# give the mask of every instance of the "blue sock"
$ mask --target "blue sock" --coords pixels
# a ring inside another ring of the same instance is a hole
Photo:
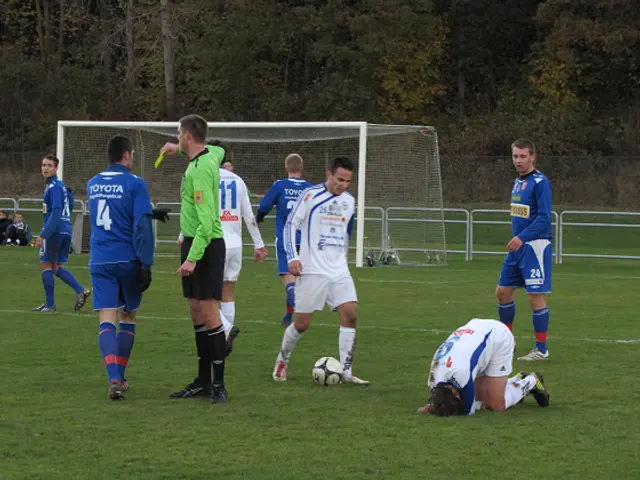
[[[504,324],[512,331],[512,326],[515,316],[515,300],[505,304],[498,304],[498,312],[500,321]]]
[[[127,322],[119,322],[119,331],[117,336],[118,348],[118,354],[119,360],[118,365],[120,378],[125,379],[125,370],[127,366],[135,340],[135,332],[136,324]]]
[[[85,290],[79,283],[76,279],[71,272],[61,267],[59,267],[55,275],[72,288],[77,294],[81,293]]]
[[[547,353],[547,347],[546,342],[550,316],[548,308],[544,306],[544,308],[537,310],[533,311],[533,325],[535,333],[536,341],[535,347],[542,353]]]
[[[286,284],[286,310],[287,314],[293,314],[295,306],[295,281],[290,283]]]
[[[55,306],[55,302],[54,291],[55,282],[54,275],[51,269],[48,269],[41,272],[42,277],[42,281],[45,293],[45,302],[48,307],[52,307]]]
[[[118,358],[118,344],[115,325],[106,322],[100,324],[100,329],[98,339],[100,349],[106,368],[109,384],[114,380],[122,381],[119,371]]]

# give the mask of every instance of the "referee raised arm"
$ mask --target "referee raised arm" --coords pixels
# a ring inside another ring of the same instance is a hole
[[[187,115],[180,120],[179,132],[179,144],[166,143],[160,152],[171,155],[184,154],[189,158],[189,164],[182,179],[180,225],[185,238],[181,248],[181,265],[177,272],[182,278],[183,295],[188,301],[195,334],[198,359],[198,377],[180,391],[171,394],[169,398],[188,398],[196,396],[209,396],[212,403],[227,403],[227,394],[224,384],[224,360],[226,352],[226,339],[220,316],[225,256],[225,246],[219,212],[219,168],[224,156],[224,148],[217,146],[206,146],[207,124],[205,119],[196,115]],[[211,380],[211,365],[213,365],[213,384]]]

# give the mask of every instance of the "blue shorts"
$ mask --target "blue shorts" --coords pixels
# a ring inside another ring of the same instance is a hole
[[[279,275],[289,274],[288,267],[288,262],[286,252],[284,245],[284,239],[282,238],[276,237],[275,247],[276,251],[277,269],[278,276]],[[296,245],[296,250],[299,254],[300,245]]]
[[[46,239],[42,238],[42,245],[40,248],[40,262],[53,263],[67,263],[71,244],[71,235],[53,234],[52,236]]]
[[[499,286],[519,288],[524,286],[527,293],[534,294],[551,293],[552,267],[552,250],[551,241],[546,239],[536,239],[526,243],[517,251],[508,253],[503,264],[498,284]]]
[[[136,261],[96,265],[90,265],[90,270],[93,293],[93,310],[112,309],[117,309],[122,308],[124,312],[129,312],[137,310],[141,304],[142,294],[140,290],[140,264]]]

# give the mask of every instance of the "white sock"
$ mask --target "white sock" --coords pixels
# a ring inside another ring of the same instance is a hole
[[[342,327],[341,325],[339,333],[339,341],[340,361],[343,367],[345,376],[350,377],[351,375],[351,369],[355,351],[356,337],[356,328]]]
[[[228,321],[231,325],[234,325],[235,321],[235,302],[222,302],[221,305],[221,310],[224,315]]]
[[[225,335],[227,335],[232,326],[232,322],[231,324],[226,317],[221,308],[220,313],[220,315],[222,323],[225,333]]]
[[[509,378],[505,390],[505,409],[509,408],[517,404],[535,385],[536,381],[533,375],[529,375],[523,379],[520,379],[516,377]]]
[[[292,323],[285,331],[283,337],[281,348],[277,360],[280,361],[284,361],[287,365],[289,360],[290,356],[298,341],[301,337],[303,333],[299,332]]]

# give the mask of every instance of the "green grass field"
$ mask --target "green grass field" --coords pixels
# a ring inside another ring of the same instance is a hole
[[[634,373],[640,359],[640,324],[637,319],[638,263],[626,261],[597,261],[570,259],[554,268],[554,293],[551,299],[550,360],[534,366],[543,372],[552,397],[550,408],[540,409],[532,398],[504,413],[481,412],[469,418],[429,418],[415,413],[427,400],[426,378],[431,355],[451,330],[474,317],[496,318],[493,292],[502,258],[484,256],[467,263],[452,255],[448,267],[413,269],[395,267],[353,270],[360,301],[356,374],[373,382],[371,387],[342,386],[323,388],[312,383],[311,368],[316,359],[325,355],[338,356],[336,316],[328,312],[320,313],[292,356],[288,383],[276,384],[270,377],[282,335],[283,290],[272,261],[257,266],[247,261],[238,285],[237,324],[243,329],[227,365],[228,405],[212,405],[203,400],[169,400],[166,395],[194,377],[195,366],[193,333],[181,293],[176,258],[161,256],[154,268],[154,281],[140,309],[136,343],[127,376],[133,386],[123,402],[109,403],[106,393],[106,377],[97,344],[98,322],[89,305],[79,313],[72,313],[73,293],[57,280],[57,314],[38,314],[28,311],[43,300],[35,248],[0,248],[2,296],[0,350],[0,478],[81,479],[105,478],[160,479],[222,478],[233,479],[265,479],[570,478],[574,479],[637,478],[640,462],[637,452],[639,421],[636,415],[640,386]],[[531,315],[523,293],[518,294],[515,332],[519,355],[532,346]],[[70,269],[88,285],[87,256],[71,256]],[[515,372],[532,366],[515,361]]]

